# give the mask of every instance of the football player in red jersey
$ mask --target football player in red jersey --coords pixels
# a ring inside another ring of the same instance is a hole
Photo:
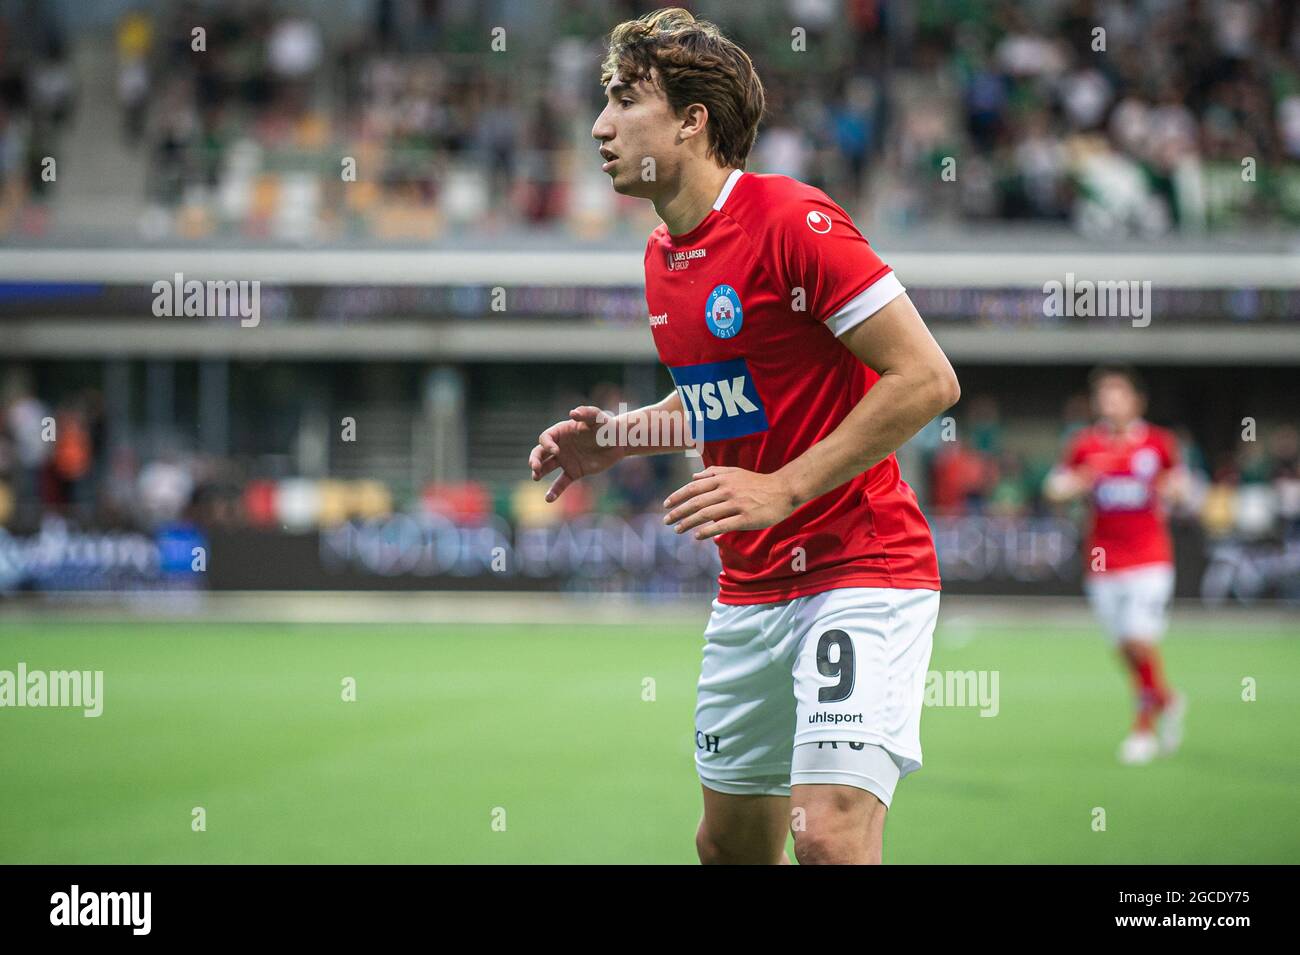
[[[664,502],[666,524],[717,544],[723,567],[706,634],[696,710],[696,761],[705,808],[695,841],[702,862],[782,863],[789,831],[800,862],[880,862],[885,813],[900,778],[921,766],[919,722],[941,584],[931,534],[912,490],[901,478],[893,451],[960,396],[956,376],[899,282],[842,210],[822,192],[792,179],[744,172],[764,108],[763,88],[745,51],[686,11],[668,8],[615,28],[602,74],[608,102],[591,130],[615,192],[650,200],[664,223],[649,237],[644,258],[650,331],[677,387],[664,400],[615,421],[595,407],[581,407],[541,434],[529,460],[534,480],[559,470],[546,498],[553,501],[574,481],[606,469],[625,456],[700,448],[705,467]],[[610,441],[610,433],[643,439]]]
[[[1142,764],[1175,751],[1181,743],[1185,699],[1165,683],[1157,642],[1165,631],[1174,582],[1172,546],[1164,508],[1187,494],[1188,483],[1173,433],[1144,421],[1145,399],[1139,377],[1130,369],[1105,367],[1094,370],[1089,378],[1097,423],[1080,431],[1071,439],[1059,464],[1046,479],[1047,498],[1059,502],[1086,497],[1091,505],[1091,520],[1084,551],[1084,589],[1095,612],[1118,647],[1136,688],[1137,714],[1131,731],[1121,744],[1118,757],[1124,764]]]

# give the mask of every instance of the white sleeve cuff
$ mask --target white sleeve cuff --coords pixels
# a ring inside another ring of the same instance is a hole
[[[847,303],[831,317],[825,322],[837,338],[841,335],[870,317],[901,294],[905,293],[906,289],[891,270]]]

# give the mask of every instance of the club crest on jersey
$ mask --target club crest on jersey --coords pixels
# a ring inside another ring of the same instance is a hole
[[[1159,469],[1160,461],[1158,453],[1152,448],[1140,448],[1131,455],[1130,468],[1135,475],[1141,478],[1149,480],[1155,476]]]
[[[718,286],[712,291],[706,304],[706,323],[711,333],[719,338],[728,339],[735,336],[741,329],[743,321],[743,312],[741,302],[737,293],[731,286],[723,284]]]
[[[739,357],[733,360],[674,367],[669,368],[682,401],[688,419],[692,440],[705,442],[730,439],[766,431],[769,426],[764,407],[745,360]]]

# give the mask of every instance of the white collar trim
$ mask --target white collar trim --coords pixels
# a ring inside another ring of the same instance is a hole
[[[739,179],[744,174],[742,169],[734,169],[725,182],[719,195],[712,208],[720,211],[722,208]]]

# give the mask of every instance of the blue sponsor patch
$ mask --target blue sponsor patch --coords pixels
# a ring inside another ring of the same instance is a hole
[[[731,286],[723,284],[718,286],[712,291],[706,304],[706,323],[712,334],[723,339],[734,337],[741,329],[743,322],[743,310],[738,294]]]
[[[764,408],[744,358],[676,367],[670,370],[690,423],[693,439],[706,442],[730,439],[766,431],[769,427]]]

